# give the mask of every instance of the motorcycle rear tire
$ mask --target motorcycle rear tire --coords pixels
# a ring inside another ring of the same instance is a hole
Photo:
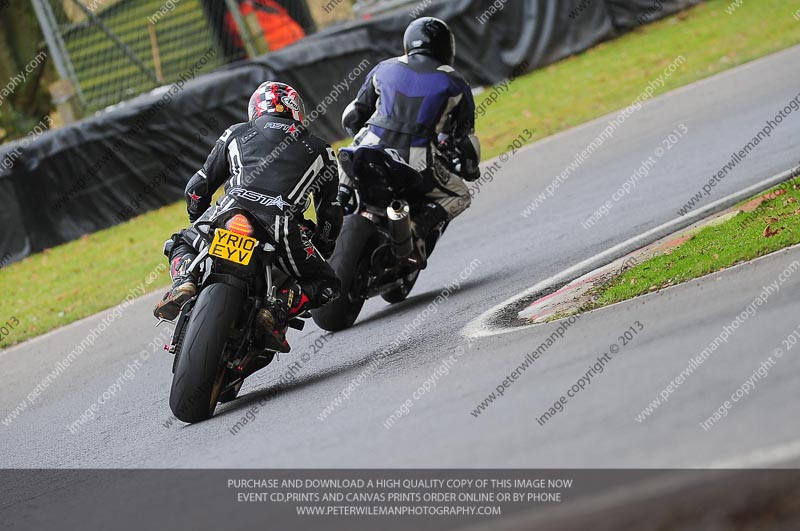
[[[212,416],[219,398],[220,380],[225,370],[223,356],[229,333],[244,302],[244,293],[238,288],[225,284],[218,283],[207,287],[199,295],[191,315],[173,378],[170,396],[170,407],[176,418],[184,422],[193,423],[206,420]]]
[[[388,303],[393,304],[404,301],[408,296],[412,290],[416,282],[420,272],[419,269],[404,278],[402,285],[384,293],[380,296]]]
[[[334,253],[329,262],[342,283],[339,297],[320,308],[312,310],[312,317],[315,323],[322,329],[333,332],[343,330],[352,326],[356,320],[363,306],[365,299],[361,293],[355,293],[357,276],[368,267],[369,253],[365,252],[370,249],[369,243],[376,232],[375,226],[369,220],[359,215],[351,215],[346,217]]]

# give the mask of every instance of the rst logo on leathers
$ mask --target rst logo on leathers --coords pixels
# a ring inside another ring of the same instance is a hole
[[[279,129],[284,131],[285,133],[293,135],[299,130],[295,124],[285,124],[277,122],[267,122],[264,126],[265,129]]]
[[[283,199],[281,195],[275,197],[249,190],[236,187],[238,188],[232,188],[228,193],[233,196],[254,202],[266,206],[275,206],[282,210],[287,206],[291,205]]]

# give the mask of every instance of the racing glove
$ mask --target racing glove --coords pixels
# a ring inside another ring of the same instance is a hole
[[[480,170],[479,166],[480,158],[480,143],[475,135],[471,134],[455,141],[450,138],[440,143],[440,151],[446,154],[449,164],[450,170],[457,175],[467,181],[471,182],[477,180],[480,176]]]

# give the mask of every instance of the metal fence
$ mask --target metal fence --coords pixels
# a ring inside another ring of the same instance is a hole
[[[174,82],[204,56],[204,73],[209,72],[223,64],[254,56],[285,45],[316,29],[304,1],[286,0],[31,0],[60,78],[68,80],[82,114],[109,106],[161,85]],[[67,91],[62,98],[68,99],[72,94]]]
[[[353,8],[356,15],[360,17],[380,15],[398,9],[407,9],[412,6],[417,5],[420,7],[420,11],[431,4],[434,0],[357,0]]]

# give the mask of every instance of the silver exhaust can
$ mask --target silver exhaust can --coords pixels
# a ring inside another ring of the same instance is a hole
[[[402,200],[394,200],[387,208],[387,214],[389,221],[389,229],[393,248],[397,257],[402,258],[408,257],[412,252],[413,248],[413,244],[410,215],[410,211],[408,203]]]

